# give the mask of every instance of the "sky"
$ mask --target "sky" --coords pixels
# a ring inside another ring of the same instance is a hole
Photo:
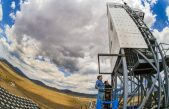
[[[99,53],[108,53],[108,34],[106,8],[106,2],[114,2],[121,3],[121,0],[52,0],[1,0],[0,9],[0,56],[6,59],[14,65],[20,69],[30,78],[42,81],[47,85],[61,89],[68,89],[76,92],[87,93],[91,94],[96,93],[94,86],[98,74],[97,55]],[[144,20],[152,32],[159,42],[169,42],[169,20],[169,1],[165,0],[124,0],[130,6],[134,8],[138,8],[145,12],[145,16]],[[110,77],[106,77],[103,79],[107,79]]]

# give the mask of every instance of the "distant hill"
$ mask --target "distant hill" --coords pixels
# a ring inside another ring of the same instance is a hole
[[[74,92],[73,93],[66,90],[64,91],[53,88],[47,86],[43,83],[39,81],[35,80],[28,79],[23,73],[23,72],[6,61],[7,60],[1,59],[0,62],[0,86],[4,88],[9,92],[17,96],[18,96],[30,99],[40,106],[40,109],[81,109],[83,106],[84,108],[82,109],[86,109],[85,107],[87,107],[91,101],[95,101],[96,99],[88,97],[85,97],[74,95],[73,96]],[[19,72],[16,72],[17,71]]]
[[[25,78],[28,79],[34,83],[38,85],[42,86],[51,90],[52,90],[63,93],[75,96],[84,97],[96,98],[96,94],[86,94],[82,93],[74,92],[70,90],[61,90],[54,87],[49,86],[42,82],[38,80],[32,79],[31,79],[24,74],[20,69],[14,66],[9,62],[5,59],[1,58],[0,57],[0,61],[1,61],[7,64],[10,68],[14,70],[15,72],[16,73]]]

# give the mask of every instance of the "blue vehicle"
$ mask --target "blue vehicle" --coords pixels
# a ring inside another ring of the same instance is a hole
[[[106,104],[110,104],[110,108],[108,109],[118,109],[118,104],[117,93],[116,93],[114,94],[114,91],[111,95],[111,99],[112,97],[111,101],[103,100],[101,100],[97,95],[97,100],[96,109],[104,109],[104,105]],[[113,95],[114,95],[116,94],[116,97],[113,97]],[[105,88],[105,90],[106,90],[106,89]],[[115,92],[116,92],[116,91],[115,90]]]

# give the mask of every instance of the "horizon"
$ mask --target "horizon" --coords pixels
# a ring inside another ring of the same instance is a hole
[[[67,89],[76,92],[91,94],[96,94],[97,90],[94,89],[94,85],[98,74],[97,55],[99,53],[109,53],[108,34],[106,3],[108,1],[100,0],[76,0],[72,1],[66,0],[61,1],[57,0],[45,0],[41,1],[37,0],[1,0],[0,9],[0,24],[0,35],[1,33],[0,42],[0,48],[1,54],[0,56],[4,58],[24,72],[25,75],[32,79],[41,81],[47,85],[59,89]],[[169,38],[167,37],[169,34],[169,2],[166,0],[124,0],[128,5],[134,8],[138,8],[145,12],[145,16],[144,20],[156,38],[158,42],[169,42]],[[115,1],[118,3],[122,2],[119,0],[107,0],[110,1]],[[105,76],[105,80],[111,77]]]

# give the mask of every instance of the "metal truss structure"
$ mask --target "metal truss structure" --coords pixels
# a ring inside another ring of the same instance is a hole
[[[120,6],[118,5],[117,4],[116,8],[121,8],[125,9],[125,10],[135,23],[136,24],[144,39],[148,47],[149,48],[120,48],[120,50],[119,54],[99,54],[98,56],[99,64],[99,68],[100,70],[100,57],[103,56],[116,56],[117,60],[114,68],[112,72],[105,74],[111,74],[114,91],[119,89],[118,93],[115,98],[117,97],[118,99],[119,104],[119,108],[127,109],[168,109],[169,107],[169,75],[168,77],[169,72],[168,63],[169,63],[169,59],[164,50],[167,50],[162,47],[163,44],[158,44],[158,43],[152,33],[149,29],[144,22],[142,17],[141,17],[131,8],[125,3],[123,3],[125,4]],[[99,70],[99,73],[101,74],[103,73]]]

